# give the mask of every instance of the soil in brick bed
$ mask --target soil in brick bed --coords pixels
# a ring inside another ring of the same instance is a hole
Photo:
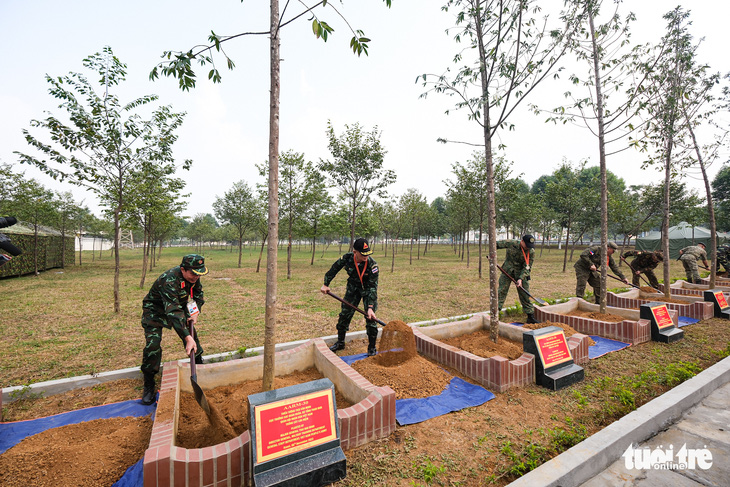
[[[593,319],[598,321],[611,322],[620,322],[627,318],[625,317],[608,313],[604,313],[587,311],[576,310],[565,314],[567,316],[573,316],[586,318]]]
[[[482,329],[477,331],[459,336],[440,340],[441,342],[461,349],[483,358],[488,358],[494,356],[500,356],[512,360],[519,358],[523,352],[523,343],[500,337],[498,343],[494,343],[491,339],[489,330]],[[546,325],[540,324],[541,327]]]
[[[568,338],[573,335],[579,332],[570,326],[563,323],[546,321],[541,323],[533,324],[525,324],[524,328],[533,330],[538,329],[549,326],[553,326],[561,328],[564,332],[565,337]],[[588,343],[590,347],[596,344],[594,340],[588,337]]]
[[[211,446],[225,442],[241,434],[249,429],[249,412],[247,396],[262,392],[262,380],[257,380],[232,385],[219,387],[204,391],[206,399],[214,412],[210,420],[195,399],[192,393],[181,392],[180,401],[180,412],[178,420],[177,441],[177,446],[189,449]],[[314,366],[309,369],[274,378],[274,388],[278,389],[324,378]],[[336,400],[338,408],[345,408],[353,405],[336,390]],[[161,409],[159,413],[163,419],[166,412]]]
[[[118,417],[96,420],[50,429],[26,438],[0,456],[0,485],[7,487],[18,487],[60,485],[88,487],[110,486],[120,479],[126,470],[142,458],[148,446],[153,422],[149,417]]]

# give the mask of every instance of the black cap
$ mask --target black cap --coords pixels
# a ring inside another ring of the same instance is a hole
[[[362,255],[367,256],[371,255],[373,251],[369,246],[368,241],[364,238],[359,238],[355,240],[353,246],[354,250],[356,250],[362,254]]]
[[[531,249],[535,247],[535,238],[531,235],[527,234],[522,237],[522,240],[525,244],[527,248]]]

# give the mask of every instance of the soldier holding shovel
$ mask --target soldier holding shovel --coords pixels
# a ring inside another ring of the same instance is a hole
[[[659,285],[658,280],[653,270],[663,261],[663,255],[662,251],[650,251],[632,250],[623,253],[622,258],[625,262],[627,257],[635,257],[630,264],[627,262],[632,271],[632,284],[638,287],[640,284],[640,276],[643,272],[648,279],[650,286],[657,290],[659,289]]]
[[[534,262],[534,256],[535,238],[531,235],[524,235],[521,240],[510,240],[496,241],[497,249],[507,248],[505,261],[502,266],[503,272],[499,279],[498,300],[498,309],[502,309],[505,300],[509,290],[510,285],[514,281],[516,285],[520,303],[527,317],[526,323],[539,323],[534,317],[534,307],[532,303],[529,299],[529,285],[531,269]],[[521,288],[528,293],[520,292]]]
[[[601,284],[600,276],[597,271],[602,264],[606,264],[625,284],[630,284],[621,271],[612,257],[612,255],[619,247],[613,242],[608,242],[607,247],[607,257],[601,258],[601,245],[592,246],[583,251],[574,265],[577,280],[576,287],[576,296],[580,298],[584,298],[586,284],[590,284],[593,288],[596,304],[600,304]]]
[[[347,285],[344,300],[351,305],[342,304],[337,325],[338,340],[329,348],[334,352],[345,348],[345,337],[355,311],[352,306],[356,307],[362,299],[366,317],[366,328],[368,339],[367,355],[371,356],[377,354],[376,345],[378,330],[375,312],[377,308],[377,292],[379,272],[378,266],[374,259],[370,256],[373,252],[365,238],[358,238],[353,245],[353,251],[345,254],[334,263],[324,277],[324,284],[319,291],[327,295],[330,291],[329,285],[336,276],[338,272],[344,268],[348,275]]]

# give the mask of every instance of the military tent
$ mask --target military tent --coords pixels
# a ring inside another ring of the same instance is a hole
[[[693,226],[686,222],[682,222],[669,228],[669,237],[670,259],[677,259],[679,256],[679,250],[689,246],[701,243],[705,244],[709,253],[711,249],[710,240],[710,230],[706,228],[698,226]],[[644,236],[636,238],[636,250],[661,250],[661,231],[651,231]],[[727,233],[717,232],[717,237],[718,245],[725,243],[730,242],[730,237]]]

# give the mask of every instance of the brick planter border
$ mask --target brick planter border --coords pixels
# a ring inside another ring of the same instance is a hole
[[[198,449],[187,449],[174,446],[179,406],[179,391],[184,389],[183,378],[189,378],[189,363],[184,361],[166,363],[163,370],[158,407],[163,404],[166,410],[174,410],[172,417],[165,420],[155,419],[148,449],[145,453],[143,465],[144,487],[210,487],[251,485],[251,439],[248,431],[225,443]],[[324,341],[318,338],[306,342],[298,347],[276,353],[277,372],[284,369],[284,374],[289,373],[289,368],[305,364],[309,355],[310,366],[314,365],[341,390],[345,390],[350,396],[361,397],[360,401],[350,407],[337,409],[342,449],[353,448],[379,438],[386,437],[395,431],[395,392],[388,387],[376,387],[364,378],[328,349]],[[256,368],[262,372],[263,357],[259,356],[198,366],[198,381],[203,387],[206,375],[211,377],[210,382],[215,383],[225,380],[225,374],[221,369]],[[234,379],[231,383],[242,382]]]
[[[669,303],[661,303],[667,305],[667,308],[677,312],[678,316],[684,316],[701,320],[712,318],[714,315],[713,303],[701,301],[685,304]],[[651,303],[652,299],[641,299],[632,296],[628,293],[633,293],[636,291],[629,291],[626,296],[609,292],[607,294],[607,305],[622,308],[634,308],[638,309],[642,304]]]

